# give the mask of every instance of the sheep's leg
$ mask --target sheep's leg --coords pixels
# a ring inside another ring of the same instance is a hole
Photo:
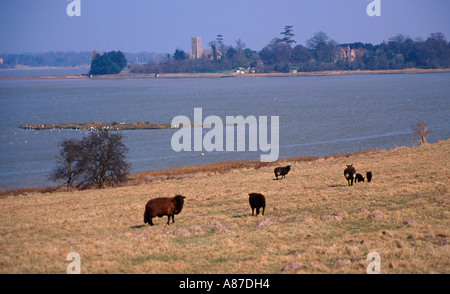
[[[174,215],[172,215],[172,223],[174,223]]]
[[[262,215],[264,215],[265,207],[263,207],[262,210]]]
[[[154,225],[152,221],[152,218],[150,218],[149,223],[150,226],[153,226]]]
[[[259,208],[256,208],[256,217],[259,213]]]
[[[254,216],[254,208],[252,208],[252,216]]]
[[[168,217],[167,225],[170,225],[170,214]]]

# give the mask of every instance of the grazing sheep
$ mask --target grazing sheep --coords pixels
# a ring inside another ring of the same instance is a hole
[[[371,171],[367,171],[366,174],[367,182],[371,182],[372,178],[372,172]]]
[[[174,215],[180,213],[183,207],[184,201],[185,196],[177,195],[174,197],[158,198],[152,199],[147,202],[144,214],[144,223],[148,223],[149,225],[153,226],[152,218],[157,217],[161,218],[162,216],[167,215],[168,217],[167,225],[169,225],[170,217],[172,217],[172,223],[174,223]]]
[[[353,185],[354,175],[356,174],[356,170],[353,166],[352,163],[351,165],[347,165],[347,167],[344,171],[344,175],[348,182],[348,185],[351,186]]]
[[[249,202],[252,209],[252,216],[254,215],[254,211],[256,208],[256,215],[258,215],[261,207],[262,209],[262,215],[264,215],[264,214],[266,203],[264,195],[257,193],[250,193],[249,196]]]
[[[289,173],[291,166],[289,165],[285,167],[279,167],[275,168],[274,172],[276,177],[276,180],[278,180],[278,176],[281,176],[281,179],[285,178],[285,174],[286,175]]]
[[[365,179],[361,174],[357,173],[355,177],[355,183],[358,182],[362,182],[360,181],[364,182]]]

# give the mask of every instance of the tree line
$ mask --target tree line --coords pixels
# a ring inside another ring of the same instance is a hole
[[[14,68],[18,66],[43,67],[45,66],[56,67],[67,67],[86,66],[91,64],[93,51],[73,52],[72,51],[66,52],[57,51],[59,52],[30,53],[14,54],[0,54],[0,56],[3,60],[3,64],[0,64],[0,68]],[[163,60],[165,54],[144,52],[136,53],[124,53],[126,59],[131,63],[144,63]]]
[[[83,52],[51,52],[31,54],[30,53],[14,54],[4,54],[0,55],[3,60],[3,64],[0,65],[0,68],[13,68],[20,65],[24,66],[37,67],[43,66],[60,67],[72,67],[90,64],[91,60],[91,56],[92,52],[85,51]]]
[[[12,68],[18,65],[68,67],[91,64],[91,74],[97,74],[116,73],[128,65],[132,73],[193,73],[229,71],[244,68],[256,73],[300,71],[304,72],[326,70],[380,70],[414,68],[434,69],[441,68],[450,68],[450,44],[442,33],[433,33],[425,39],[419,38],[413,39],[407,36],[400,34],[390,38],[385,42],[376,45],[369,43],[356,42],[345,44],[340,44],[323,32],[317,32],[302,45],[295,42],[294,26],[285,26],[279,37],[275,37],[259,51],[251,50],[240,38],[232,44],[225,44],[223,35],[217,35],[216,39],[207,44],[212,51],[210,58],[202,59],[190,59],[189,54],[178,48],[173,54],[137,53],[123,53],[119,51],[114,51],[101,54],[94,50],[94,55],[90,52],[51,52],[36,54],[2,54],[3,63],[0,68]]]
[[[304,45],[296,44],[293,26],[285,26],[284,31],[280,33],[280,37],[273,38],[262,50],[256,51],[246,47],[245,43],[239,39],[232,45],[224,44],[222,35],[217,35],[217,39],[208,43],[213,53],[210,58],[196,59],[189,59],[189,55],[181,49],[176,49],[172,55],[167,54],[164,60],[145,63],[134,63],[129,66],[132,73],[186,73],[227,71],[242,68],[258,73],[300,71],[305,72],[327,70],[380,70],[414,68],[434,69],[450,67],[450,44],[442,33],[433,33],[425,40],[418,37],[414,40],[407,36],[400,34],[388,39],[388,41],[377,45],[369,43],[356,42],[345,44],[340,44],[323,32],[316,32]]]

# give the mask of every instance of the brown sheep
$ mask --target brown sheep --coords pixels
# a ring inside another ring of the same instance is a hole
[[[148,223],[149,225],[153,226],[152,218],[157,217],[161,218],[162,216],[167,215],[168,217],[167,225],[169,225],[170,217],[172,217],[172,223],[174,223],[174,215],[180,213],[183,207],[184,201],[185,196],[177,195],[174,197],[158,198],[152,199],[147,202],[144,214],[144,223]]]
[[[278,176],[281,176],[281,179],[285,178],[285,174],[286,175],[289,173],[291,166],[289,165],[285,167],[279,167],[275,168],[274,172],[276,177],[276,180],[278,180]]]
[[[265,208],[266,204],[266,201],[264,195],[257,193],[250,193],[249,196],[249,202],[252,209],[252,216],[254,215],[254,211],[256,208],[256,215],[258,215],[261,207],[262,209],[262,215],[264,215]]]
[[[347,167],[344,171],[344,175],[348,182],[348,185],[350,186],[354,185],[353,184],[354,177],[356,173],[356,169],[352,166],[354,165],[347,165]]]

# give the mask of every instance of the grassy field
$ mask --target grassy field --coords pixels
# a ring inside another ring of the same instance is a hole
[[[77,252],[81,257],[81,273],[314,273],[353,273],[364,274],[369,263],[366,259],[369,252],[378,252],[381,257],[381,273],[450,273],[449,171],[450,157],[450,140],[423,146],[307,160],[284,160],[276,165],[293,165],[285,180],[274,180],[273,165],[235,168],[224,172],[207,171],[156,179],[133,186],[95,190],[30,194],[0,198],[0,273],[65,273],[69,262],[65,260],[68,253]],[[155,226],[144,226],[143,219],[144,206],[149,199],[156,197],[168,197],[177,194],[186,196],[184,209],[175,219],[175,224],[166,226],[167,217],[154,219]],[[346,164],[353,164],[358,172],[373,171],[373,180],[349,187],[343,175]],[[267,203],[265,216],[252,217],[247,193],[258,192],[266,195]]]

